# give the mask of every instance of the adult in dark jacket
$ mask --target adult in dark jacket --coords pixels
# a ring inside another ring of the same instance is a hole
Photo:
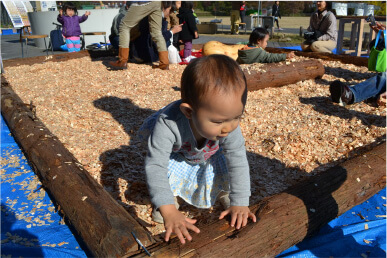
[[[193,14],[192,7],[193,9],[193,2],[189,1],[182,1],[182,5],[179,10],[179,14],[177,15],[179,18],[179,24],[183,24],[182,29],[182,30],[179,34],[179,40],[181,40],[184,44],[184,58],[190,57],[191,55],[192,44],[192,40],[198,38],[198,31],[196,25],[195,18]]]
[[[279,5],[279,1],[275,1],[275,3],[272,8],[272,16],[274,16],[275,21],[277,25],[278,30],[282,30],[284,29],[280,28],[279,23],[279,19],[281,19],[280,9]]]

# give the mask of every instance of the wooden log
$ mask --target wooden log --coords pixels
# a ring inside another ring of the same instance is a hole
[[[193,241],[182,246],[175,237],[169,244],[157,245],[148,248],[154,257],[273,257],[311,235],[327,223],[355,206],[365,201],[386,186],[386,146],[385,142],[373,149],[317,175],[310,177],[291,188],[283,192],[264,199],[250,208],[257,216],[257,223],[249,222],[247,226],[239,230],[235,230],[228,225],[227,221],[223,220],[200,228],[202,233],[193,236]],[[132,257],[144,257],[143,253]]]
[[[327,61],[338,61],[344,64],[353,64],[359,66],[363,66],[368,67],[368,58],[364,57],[345,55],[339,55],[328,53],[307,52],[290,50],[288,49],[274,48],[268,47],[265,49],[267,52],[274,53],[285,53],[293,51],[295,52],[296,56],[300,56],[318,59],[321,59]]]
[[[270,87],[278,87],[294,83],[301,81],[311,79],[320,78],[325,74],[325,70],[321,62],[314,60],[306,60],[302,62],[288,62],[265,64],[258,70],[248,70],[247,68],[243,68],[247,81],[248,90],[252,91]]]
[[[121,257],[131,252],[138,250],[138,245],[131,234],[133,230],[145,246],[155,242],[141,225],[120,205],[90,175],[75,158],[35,115],[32,107],[28,108],[9,86],[4,77],[2,77],[1,88],[1,112],[16,140],[22,148],[34,170],[38,175],[44,187],[54,199],[66,219],[70,222],[84,242],[89,252],[96,257]]]

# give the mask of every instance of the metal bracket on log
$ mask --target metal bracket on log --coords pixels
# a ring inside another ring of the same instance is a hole
[[[83,167],[79,162],[45,126],[10,88],[4,77],[2,77],[1,88],[1,112],[16,140],[20,145],[41,180],[44,187],[53,197],[65,216],[74,227],[92,255],[96,257],[121,257],[138,250],[139,246],[131,234],[132,230],[146,247],[155,241],[136,220],[115,200],[109,194]]]
[[[306,60],[301,62],[289,62],[279,63],[265,64],[260,67],[259,66],[259,70],[249,70],[246,68],[243,69],[247,82],[248,91],[252,91],[270,87],[278,87],[299,82],[304,80],[320,78],[325,74],[325,70],[321,62],[317,60]]]

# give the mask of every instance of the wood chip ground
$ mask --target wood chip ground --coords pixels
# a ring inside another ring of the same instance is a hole
[[[128,69],[123,71],[108,71],[103,63],[111,59],[83,57],[62,62],[49,62],[5,68],[5,77],[18,95],[28,104],[32,101],[36,108],[36,114],[74,155],[100,184],[142,225],[153,234],[160,234],[164,227],[151,221],[151,206],[146,187],[143,162],[146,151],[136,138],[136,133],[145,118],[169,103],[180,98],[179,83],[185,66],[175,65],[171,66],[169,71],[154,69],[147,65],[128,64]],[[253,204],[263,198],[282,191],[306,177],[323,171],[355,155],[358,148],[366,146],[370,148],[385,138],[386,112],[385,108],[364,102],[345,107],[331,103],[329,96],[329,84],[337,79],[347,84],[356,84],[375,75],[366,68],[353,65],[345,65],[339,62],[322,60],[327,73],[320,79],[304,81],[278,88],[267,88],[259,91],[249,92],[246,110],[241,126],[245,138],[251,172],[252,196],[249,203]],[[201,225],[218,219],[221,209],[218,203],[213,209],[197,209],[187,205],[182,205],[181,210],[188,216],[198,218]],[[260,65],[250,65],[248,70],[259,69]],[[302,61],[303,57],[297,57],[292,61]]]

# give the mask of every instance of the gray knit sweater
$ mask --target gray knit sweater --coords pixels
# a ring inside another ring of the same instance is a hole
[[[176,101],[167,106],[159,116],[153,130],[148,140],[148,152],[145,163],[146,177],[152,203],[158,208],[163,205],[174,204],[174,199],[167,175],[170,155],[173,152],[178,153],[184,156],[187,162],[197,164],[205,162],[210,156],[218,151],[222,151],[226,159],[230,183],[230,194],[231,206],[249,206],[250,186],[250,176],[243,136],[239,126],[226,137],[218,141],[208,141],[203,148],[198,149],[197,144],[190,127],[189,121],[180,110],[181,101]]]

